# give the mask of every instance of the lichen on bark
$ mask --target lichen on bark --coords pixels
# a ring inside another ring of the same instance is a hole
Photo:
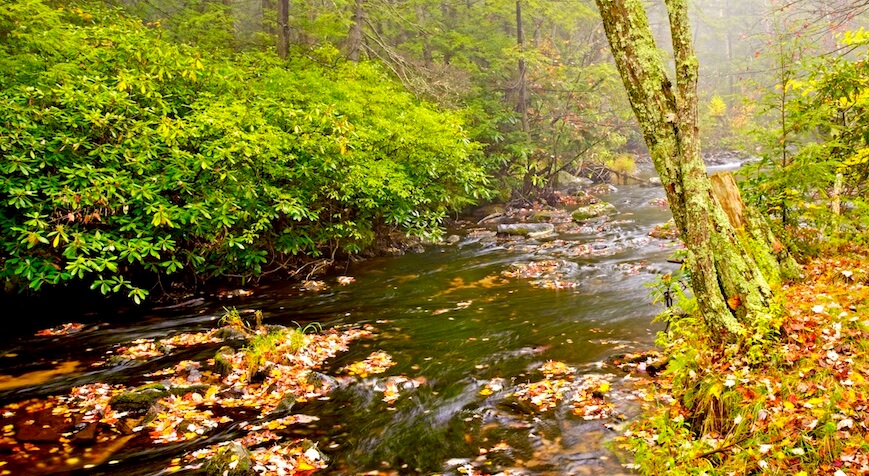
[[[613,55],[655,166],[661,178],[675,221],[688,250],[688,263],[692,276],[692,286],[701,311],[712,335],[730,340],[766,326],[771,318],[769,308],[772,292],[768,282],[749,247],[763,245],[758,243],[750,244],[731,224],[726,213],[714,196],[712,186],[701,158],[697,120],[697,96],[698,62],[694,53],[688,20],[686,0],[665,0],[670,24],[675,66],[675,86],[669,79],[652,35],[645,10],[640,0],[596,0]]]

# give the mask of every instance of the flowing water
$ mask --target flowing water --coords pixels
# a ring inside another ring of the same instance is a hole
[[[537,241],[495,239],[492,232],[463,230],[461,241],[398,257],[373,259],[350,265],[344,272],[356,278],[353,284],[303,293],[296,287],[272,285],[256,289],[252,297],[195,302],[192,306],[140,314],[64,316],[64,320],[97,323],[76,334],[54,338],[4,335],[0,344],[5,371],[15,377],[0,381],[0,404],[67,392],[74,386],[94,382],[125,383],[147,371],[163,368],[183,359],[205,359],[214,355],[214,347],[169,355],[139,365],[88,367],[114,346],[142,338],[159,338],[179,332],[194,332],[212,328],[226,306],[263,310],[268,324],[318,323],[327,328],[335,325],[369,323],[377,330],[373,338],[356,341],[323,372],[335,376],[339,368],[381,349],[398,363],[385,374],[345,382],[326,399],[298,405],[293,411],[320,418],[298,430],[298,436],[314,440],[332,462],[323,474],[357,474],[377,470],[390,474],[458,474],[474,468],[481,472],[509,469],[511,474],[618,474],[628,472],[604,443],[616,434],[617,420],[585,420],[560,407],[546,412],[532,412],[514,405],[505,396],[513,386],[537,378],[536,369],[549,360],[563,361],[583,374],[614,374],[612,398],[619,412],[631,415],[639,405],[630,402],[630,376],[606,363],[613,355],[650,348],[660,324],[650,322],[660,308],[650,304],[648,283],[658,274],[675,269],[666,262],[676,245],[647,237],[653,226],[670,219],[667,208],[653,202],[663,197],[661,189],[623,185],[617,193],[602,197],[621,211],[611,222],[598,221],[584,227],[562,226],[558,235]],[[158,474],[170,461],[197,447],[237,436],[228,428],[202,442],[160,447],[131,443],[115,451],[112,467],[98,466],[87,474]],[[501,275],[514,264],[563,259],[561,280],[572,288],[544,289],[532,286],[527,279],[507,279]],[[390,376],[400,375],[422,382],[390,406],[383,402],[376,390]],[[486,383],[502,377],[505,389],[488,396],[480,393]],[[500,444],[504,451],[491,450]]]

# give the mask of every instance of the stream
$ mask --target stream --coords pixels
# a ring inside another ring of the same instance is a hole
[[[678,247],[674,242],[648,237],[652,227],[671,218],[659,187],[619,186],[618,191],[601,197],[620,211],[609,220],[559,224],[557,234],[537,240],[495,237],[494,226],[472,226],[454,231],[460,238],[455,244],[430,246],[424,252],[366,260],[339,270],[356,281],[338,286],[333,275],[320,278],[328,285],[321,290],[303,291],[296,285],[254,287],[252,296],[201,300],[186,307],[125,314],[65,315],[64,321],[89,323],[81,332],[55,338],[7,333],[0,338],[4,377],[0,377],[0,405],[67,393],[73,387],[96,382],[116,383],[143,382],[142,375],[182,361],[213,358],[216,346],[194,347],[133,365],[91,366],[113,348],[137,339],[160,338],[182,332],[200,332],[214,328],[226,308],[262,310],[266,323],[292,326],[316,323],[323,327],[371,325],[374,337],[357,340],[327,363],[322,373],[337,377],[341,369],[378,351],[386,352],[396,364],[383,374],[337,380],[342,383],[325,398],[299,404],[292,411],[317,418],[294,429],[293,437],[310,439],[330,459],[328,467],[317,474],[510,474],[537,475],[630,474],[607,444],[639,409],[638,399],[632,392],[642,372],[626,373],[608,362],[617,355],[650,349],[661,324],[651,320],[662,308],[652,304],[646,283],[676,267],[666,261]],[[510,402],[508,395],[518,385],[539,379],[539,367],[549,361],[565,362],[578,376],[601,375],[613,384],[608,396],[617,417],[587,420],[573,414],[565,404],[539,413]],[[179,444],[151,445],[141,438],[115,449],[110,461],[88,468],[32,469],[32,474],[161,474],[174,459],[201,446],[237,437],[237,427],[219,428],[205,439]],[[559,261],[559,279],[524,279],[506,274],[518,264]],[[377,390],[396,375],[414,383],[394,403],[386,404]]]

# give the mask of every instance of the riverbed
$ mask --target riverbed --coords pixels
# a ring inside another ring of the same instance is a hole
[[[631,473],[608,444],[638,409],[637,382],[645,378],[642,372],[626,372],[611,363],[615,356],[653,348],[655,335],[664,325],[651,322],[662,307],[652,304],[647,283],[676,267],[666,261],[679,246],[673,241],[649,238],[651,228],[670,219],[661,188],[630,185],[599,198],[614,204],[619,213],[607,219],[557,224],[555,234],[535,240],[495,236],[494,225],[467,224],[454,232],[460,237],[456,243],[430,246],[423,252],[348,263],[334,274],[315,278],[323,284],[303,290],[294,284],[256,287],[233,297],[210,296],[182,307],[118,317],[112,313],[64,316],[67,321],[88,323],[78,332],[62,336],[5,335],[0,350],[8,377],[0,382],[0,404],[63,394],[74,387],[96,382],[125,383],[183,360],[204,360],[214,355],[214,348],[194,348],[129,365],[93,365],[119,346],[138,339],[158,339],[175,334],[200,332],[213,328],[226,309],[262,310],[265,323],[299,327],[314,323],[325,328],[369,325],[374,336],[355,341],[322,369],[339,384],[327,397],[300,404],[292,411],[313,417],[293,435],[313,441],[330,462],[319,474],[613,474]],[[607,399],[614,409],[607,418],[582,418],[565,401],[545,410],[516,404],[515,390],[540,379],[540,367],[553,360],[574,369],[571,379],[603,378],[608,384]],[[55,470],[86,474],[160,474],[177,459],[201,446],[233,438],[237,433],[219,428],[200,441],[166,446],[134,444],[116,448],[110,458],[95,467],[36,470],[31,474],[48,474]],[[340,371],[378,351],[388,354],[395,364],[382,374],[349,378]],[[557,273],[525,276],[516,271],[535,263],[555,265]],[[395,381],[406,384],[398,398],[390,403],[381,398],[384,386]]]

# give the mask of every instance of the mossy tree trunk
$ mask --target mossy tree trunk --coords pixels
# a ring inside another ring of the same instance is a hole
[[[655,166],[664,186],[676,224],[686,245],[693,290],[706,323],[712,335],[725,340],[732,340],[765,327],[771,317],[769,307],[772,294],[769,282],[753,257],[752,247],[731,224],[725,211],[716,200],[700,154],[697,120],[697,93],[698,63],[694,52],[687,14],[687,0],[666,0],[673,44],[676,78],[674,86],[666,73],[660,52],[655,44],[641,0],[596,0],[616,63]]]

